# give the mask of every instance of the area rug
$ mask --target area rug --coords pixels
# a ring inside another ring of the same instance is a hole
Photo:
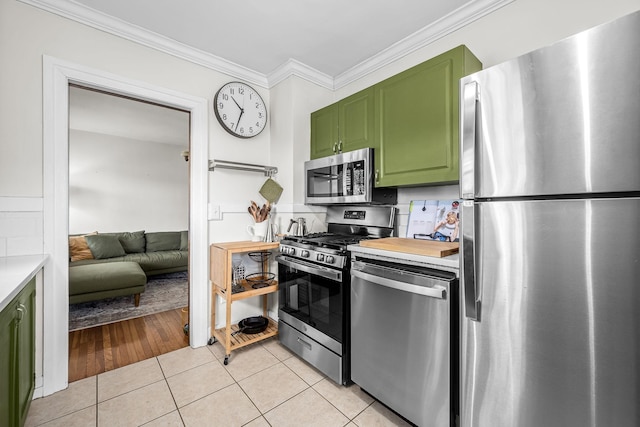
[[[69,304],[69,331],[73,331],[139,317],[188,306],[188,272],[180,272],[153,276],[148,279],[145,291],[141,294],[139,307],[135,307],[132,296],[115,297],[97,301],[74,304]]]

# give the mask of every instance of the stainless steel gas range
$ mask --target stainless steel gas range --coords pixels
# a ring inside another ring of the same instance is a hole
[[[330,206],[327,211],[327,232],[310,234],[303,236],[287,236],[280,243],[280,253],[277,257],[279,286],[279,338],[281,343],[339,384],[347,384],[350,380],[350,330],[349,326],[350,312],[350,255],[346,247],[366,239],[396,236],[396,208],[387,206]]]

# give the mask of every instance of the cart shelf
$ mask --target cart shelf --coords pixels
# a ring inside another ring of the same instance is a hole
[[[231,297],[231,301],[236,301],[252,297],[269,294],[277,291],[278,287],[278,282],[274,280],[271,285],[265,287],[259,288],[253,288],[253,284],[248,282],[245,280],[241,280],[238,284],[245,290],[242,292],[231,293],[225,288],[223,288],[215,284],[215,293],[229,301],[229,294]]]
[[[254,343],[276,335],[278,331],[277,326],[277,322],[268,317],[269,323],[266,329],[262,332],[254,334],[250,334],[238,333],[234,335],[240,328],[237,324],[230,325],[231,330],[230,343],[231,351]],[[224,342],[226,335],[227,328],[225,327],[214,330],[214,337],[221,342]]]

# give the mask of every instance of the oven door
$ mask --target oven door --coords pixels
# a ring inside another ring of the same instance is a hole
[[[276,259],[279,265],[278,269],[279,319],[307,335],[334,352],[341,356],[345,327],[344,323],[345,305],[348,302],[343,279],[347,279],[342,270],[337,270],[292,258],[284,255],[278,255]]]

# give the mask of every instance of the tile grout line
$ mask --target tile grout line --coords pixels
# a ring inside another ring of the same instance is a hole
[[[173,391],[169,385],[167,376],[164,369],[163,370],[162,364],[158,358],[158,356],[155,356],[156,361],[158,364],[164,380],[167,387],[170,393],[175,406],[175,410],[178,414],[184,427],[185,424]],[[162,415],[154,419],[149,421],[145,424],[152,422],[169,414],[174,411],[170,411],[170,412]],[[202,365],[197,365],[200,366]]]

